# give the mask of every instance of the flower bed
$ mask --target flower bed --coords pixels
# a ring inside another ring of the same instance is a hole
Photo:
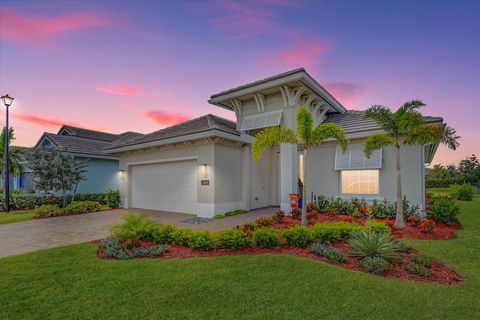
[[[277,249],[273,249],[250,247],[238,250],[226,249],[215,249],[208,251],[197,251],[185,246],[171,245],[170,251],[159,256],[155,257],[144,257],[151,259],[183,259],[209,257],[228,256],[239,256],[259,254],[280,254],[301,257],[319,261],[351,270],[363,272],[362,268],[358,266],[359,259],[348,257],[346,262],[337,264],[324,257],[316,255],[306,248],[291,247],[283,245]],[[420,282],[431,282],[446,285],[452,285],[460,283],[464,280],[459,274],[437,261],[432,261],[432,275],[429,277],[421,277],[410,274],[405,268],[412,260],[412,255],[417,253],[415,250],[410,253],[402,254],[403,258],[399,263],[395,264],[381,275],[388,278],[394,278],[402,280],[410,280]],[[343,251],[348,251],[348,246],[342,242],[332,243],[333,247]],[[140,242],[141,248],[152,247],[159,244],[152,242]],[[97,254],[99,258],[104,258],[101,248]],[[96,245],[100,245],[100,241],[96,241]]]
[[[445,284],[454,284],[462,281],[462,277],[444,265],[427,257],[420,255],[407,244],[394,240],[389,227],[382,223],[370,220],[364,224],[345,222],[318,223],[306,228],[292,222],[290,228],[287,227],[289,219],[278,215],[273,219],[283,227],[274,229],[274,223],[266,218],[261,219],[256,223],[250,223],[235,229],[229,229],[215,233],[185,229],[178,229],[172,226],[164,225],[148,220],[146,216],[126,215],[124,223],[113,227],[111,237],[97,242],[99,246],[98,256],[105,258],[127,259],[138,258],[156,258],[160,259],[206,257],[229,255],[272,254],[284,254],[304,257],[329,263],[348,269],[367,272],[393,278]]]

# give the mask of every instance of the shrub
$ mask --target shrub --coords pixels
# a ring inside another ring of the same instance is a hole
[[[154,241],[154,235],[158,230],[160,226],[159,224],[148,219],[148,214],[136,215],[132,214],[128,214],[124,216],[124,223],[111,227],[112,237],[116,238],[120,240],[126,240],[131,239],[147,241]]]
[[[125,246],[119,239],[112,238],[102,239],[100,246],[102,253],[104,257],[110,257],[124,260],[131,259],[137,257],[151,257],[158,256],[162,255],[170,250],[170,247],[167,245],[156,245],[151,247],[143,248],[134,248],[130,249]]]
[[[433,199],[433,201],[430,206],[427,207],[427,216],[445,224],[450,224],[456,221],[456,217],[459,212],[459,208],[455,201],[447,197],[438,197]]]
[[[216,220],[225,218],[225,216],[220,214],[215,214],[213,217],[213,219],[217,219]]]
[[[290,213],[290,216],[293,218],[291,219],[297,220],[301,218],[302,210],[299,208],[293,208]]]
[[[387,261],[381,257],[375,256],[370,256],[365,258],[359,262],[359,266],[363,268],[366,272],[376,274],[380,274],[384,272],[389,269],[390,265],[388,261]]]
[[[262,248],[277,248],[280,244],[277,231],[271,228],[266,227],[268,228],[261,228],[257,230],[253,233],[253,241],[256,246]]]
[[[277,211],[273,217],[276,222],[279,223],[284,223],[285,217],[286,216],[284,211],[280,210],[278,211]]]
[[[315,202],[311,202],[307,204],[307,206],[306,211],[309,212],[313,212],[318,213],[318,207],[316,203]]]
[[[333,211],[341,215],[352,215],[355,210],[356,209],[355,204],[347,200],[342,200],[340,197],[329,203],[328,210],[329,211]]]
[[[297,225],[284,231],[282,235],[286,238],[288,246],[301,247],[306,247],[310,244],[311,240],[311,234],[307,228],[302,226]]]
[[[426,188],[446,188],[453,184],[457,184],[465,182],[464,181],[464,179],[456,179],[452,178],[442,179],[434,179],[428,178],[425,180],[425,184]]]
[[[399,252],[403,253],[407,253],[411,251],[413,249],[411,245],[408,244],[401,241],[394,241],[393,243],[396,247]]]
[[[374,200],[372,204],[371,208],[373,212],[373,217],[382,219],[385,218],[394,218],[396,214],[396,204],[392,202],[388,202],[387,200],[381,202]]]
[[[18,210],[32,209],[39,205],[43,204],[42,202],[38,196],[32,193],[15,193],[10,196],[10,203],[11,209]],[[2,207],[4,207],[3,202],[4,201],[2,198]]]
[[[271,225],[273,221],[273,218],[269,217],[265,217],[263,216],[259,218],[254,222],[258,225],[265,227],[267,227]]]
[[[412,215],[408,217],[407,218],[407,222],[408,222],[414,225],[415,226],[419,226],[421,221],[421,217],[419,215],[415,214],[416,215]]]
[[[321,243],[328,244],[338,241],[344,241],[349,240],[352,234],[361,230],[361,226],[357,224],[352,223],[340,222],[335,223],[319,223],[314,225],[310,228],[311,238],[312,241],[316,241]]]
[[[318,195],[316,199],[317,209],[319,213],[323,213],[328,211],[329,206],[330,202],[330,199],[323,195]]]
[[[466,183],[462,184],[455,184],[450,186],[449,188],[449,192],[455,196],[458,200],[469,201],[471,201],[473,197],[474,189],[473,187]]]
[[[381,222],[373,220],[368,220],[364,228],[366,232],[371,232],[386,233],[390,234],[391,232],[391,228],[383,222]]]
[[[241,230],[247,234],[247,235],[251,235],[257,228],[257,224],[253,222],[250,222],[246,223],[241,226]]]
[[[66,206],[65,211],[68,214],[78,214],[101,211],[100,210],[100,204],[99,202],[89,201],[76,201],[71,203]]]
[[[432,271],[416,263],[409,263],[406,267],[406,269],[410,274],[421,277],[431,277],[432,275]]]
[[[113,208],[117,208],[121,205],[120,204],[121,199],[119,190],[112,190],[110,189],[106,191],[104,199],[105,199],[105,202],[109,207]]]
[[[191,238],[194,232],[190,229],[174,229],[171,234],[171,238],[172,244],[174,244],[184,246],[189,246],[189,243]]]
[[[174,227],[170,225],[162,225],[157,228],[152,229],[152,240],[157,243],[164,244],[169,244],[173,243],[173,234],[177,229]]]
[[[251,245],[251,241],[246,234],[241,230],[237,230],[232,229],[228,230],[224,230],[216,234],[216,246],[219,248],[233,249],[234,250],[242,249]]]
[[[346,255],[339,250],[330,246],[329,246],[316,242],[309,247],[309,250],[317,255],[325,257],[331,261],[337,263],[343,263],[347,261],[348,259]]]
[[[426,233],[431,233],[435,229],[436,225],[432,220],[428,219],[424,219],[420,224],[421,232]]]
[[[348,242],[350,246],[350,255],[357,257],[363,258],[372,257],[379,257],[384,259],[388,261],[395,260],[399,258],[397,247],[394,243],[390,242],[391,238],[390,234],[385,233],[369,232],[361,232],[353,235],[351,239]]]
[[[59,215],[62,211],[59,207],[60,206],[54,205],[45,204],[35,208],[34,215],[36,217],[50,217]]]
[[[422,255],[412,255],[412,261],[417,264],[425,268],[426,268],[430,269],[432,266],[432,259]]]
[[[208,251],[214,249],[215,247],[215,243],[212,236],[211,235],[208,231],[198,231],[192,233],[188,242],[188,246],[194,250],[204,251]]]
[[[233,216],[246,213],[250,212],[248,210],[240,209],[239,210],[235,210],[226,212],[224,215],[225,217],[229,216]]]

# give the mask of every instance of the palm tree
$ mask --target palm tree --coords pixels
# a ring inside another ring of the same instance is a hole
[[[22,153],[22,149],[18,148],[9,148],[9,171],[12,176],[18,176],[24,173],[24,169]],[[3,185],[3,190],[5,190],[6,184],[7,182],[5,178],[5,158],[6,154],[5,150],[5,127],[4,127],[0,136],[0,173],[2,177]],[[15,139],[14,134],[14,130],[11,126],[9,129],[9,143]]]
[[[313,116],[308,107],[305,105],[299,108],[297,115],[297,132],[289,128],[278,126],[264,129],[257,134],[253,142],[253,157],[258,162],[261,158],[264,151],[272,146],[280,144],[286,144],[301,145],[303,148],[303,159],[304,177],[302,195],[302,211],[301,222],[303,226],[307,226],[306,209],[307,165],[307,153],[308,149],[319,144],[328,139],[338,139],[343,151],[347,150],[348,144],[344,131],[339,125],[331,123],[320,125],[314,128],[314,123]]]
[[[442,124],[428,124],[418,110],[426,104],[419,100],[412,100],[402,105],[397,111],[393,112],[387,107],[379,105],[375,105],[369,108],[365,113],[365,118],[373,119],[386,132],[374,135],[366,139],[364,143],[364,151],[367,157],[370,157],[373,151],[388,146],[394,146],[396,154],[397,198],[395,227],[402,229],[405,227],[402,202],[401,176],[400,153],[400,149],[402,145],[417,145],[436,144],[441,143],[446,145],[450,149],[455,150],[459,145],[458,140],[460,137],[456,135],[456,130]]]

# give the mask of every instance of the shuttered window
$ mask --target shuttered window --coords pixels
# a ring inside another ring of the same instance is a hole
[[[335,166],[335,170],[341,170],[364,169],[380,169],[382,166],[382,149],[376,150],[373,152],[370,158],[366,157],[363,151],[363,144],[351,144],[344,154],[341,149],[338,145],[336,149]]]
[[[242,123],[241,127],[241,131],[245,131],[280,125],[282,116],[282,111],[274,111],[276,112],[263,113],[258,115],[245,117]]]

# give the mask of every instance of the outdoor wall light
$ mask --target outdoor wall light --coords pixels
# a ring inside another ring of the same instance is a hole
[[[125,174],[125,170],[119,170],[120,177],[123,181]]]
[[[201,167],[201,171],[202,179],[207,179],[208,177],[208,166],[205,162]]]

